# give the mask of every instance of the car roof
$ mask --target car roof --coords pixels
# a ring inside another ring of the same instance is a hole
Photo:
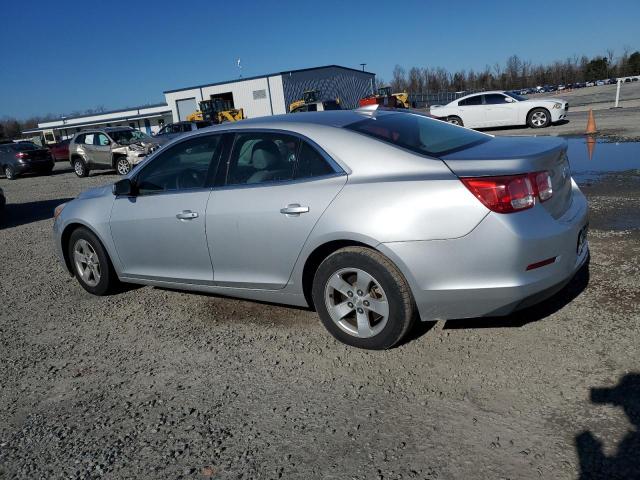
[[[284,124],[313,124],[340,128],[350,124],[369,117],[370,113],[358,110],[330,110],[332,111],[312,112],[301,112],[294,115],[290,114],[284,114],[247,119],[232,124],[228,123],[222,124],[226,127],[235,126],[239,127],[249,126],[252,128],[256,128],[260,127],[265,128],[282,126]],[[381,115],[392,114],[393,112],[380,110],[375,113]]]

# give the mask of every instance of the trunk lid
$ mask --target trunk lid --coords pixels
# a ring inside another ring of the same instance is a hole
[[[456,175],[460,177],[475,177],[524,174],[539,171],[549,171],[551,177],[553,192],[553,196],[541,204],[554,218],[559,219],[570,207],[572,191],[570,169],[566,153],[567,149],[567,144],[565,140],[555,137],[495,137],[488,141],[457,152],[451,153],[440,157],[452,171]]]

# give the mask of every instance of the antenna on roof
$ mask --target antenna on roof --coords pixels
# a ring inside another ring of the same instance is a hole
[[[238,56],[236,63],[236,64],[238,68],[240,73],[239,74],[239,78],[242,78],[242,69],[241,60]]]

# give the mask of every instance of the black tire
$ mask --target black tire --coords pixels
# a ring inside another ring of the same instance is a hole
[[[47,168],[44,170],[43,171],[43,175],[47,175],[45,176],[51,175],[54,167],[53,166],[49,168]]]
[[[377,251],[362,247],[347,247],[336,251],[325,259],[320,265],[315,273],[312,290],[313,302],[322,322],[327,330],[338,340],[344,343],[358,348],[378,350],[390,348],[400,342],[412,326],[416,316],[416,307],[408,283],[402,274],[392,262]],[[325,294],[329,280],[339,272],[352,268],[359,269],[372,276],[374,280],[378,283],[385,294],[388,305],[388,317],[385,325],[377,334],[364,338],[348,333],[333,320],[327,306]]]
[[[10,165],[6,165],[4,168],[4,173],[7,180],[15,180],[17,175],[16,174],[14,167]]]
[[[82,227],[73,231],[66,247],[73,273],[82,287],[88,292],[100,296],[106,295],[112,292],[120,284],[112,264],[106,252],[99,239],[88,229]],[[82,275],[74,256],[74,250],[78,241],[84,241],[88,243],[97,257],[100,278],[95,285],[90,284]]]
[[[121,156],[116,158],[115,163],[115,169],[118,174],[122,176],[127,175],[131,170],[131,165],[130,163],[125,156]]]
[[[464,126],[463,122],[461,118],[457,116],[451,116],[447,118],[447,122],[452,124],[460,126]]]
[[[543,108],[534,108],[528,113],[527,118],[527,125],[532,128],[543,128],[548,127],[551,123],[551,114],[547,109]],[[542,116],[544,116],[544,121],[542,122],[539,121]]]
[[[72,163],[74,170],[75,174],[79,177],[87,177],[89,174],[89,169],[88,167],[82,158],[75,158]]]

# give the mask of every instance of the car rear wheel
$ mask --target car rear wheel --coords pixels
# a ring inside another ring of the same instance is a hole
[[[528,125],[532,128],[543,128],[548,126],[551,122],[551,117],[549,111],[543,108],[536,108],[531,111],[528,116],[527,121]]]
[[[14,180],[16,177],[15,169],[10,165],[8,165],[4,167],[4,173],[7,180]]]
[[[68,246],[68,253],[74,274],[81,286],[87,291],[95,295],[104,295],[110,292],[117,285],[118,280],[112,265],[99,239],[90,231],[84,228],[79,228],[71,234]]]
[[[79,158],[76,158],[73,163],[74,169],[75,174],[79,177],[87,177],[89,174],[89,169],[83,160]]]
[[[447,118],[447,122],[455,125],[462,126],[463,126],[463,123],[461,118],[456,116],[452,116]]]
[[[129,161],[128,161],[126,157],[119,157],[116,162],[116,169],[118,174],[122,175],[126,175],[129,173],[131,169],[131,165]]]
[[[339,341],[359,348],[374,349],[387,349],[398,343],[405,335],[413,323],[416,313],[414,302],[408,285],[402,274],[392,262],[378,252],[362,247],[347,247],[334,252],[321,263],[314,277],[312,294],[315,307],[325,327]]]

